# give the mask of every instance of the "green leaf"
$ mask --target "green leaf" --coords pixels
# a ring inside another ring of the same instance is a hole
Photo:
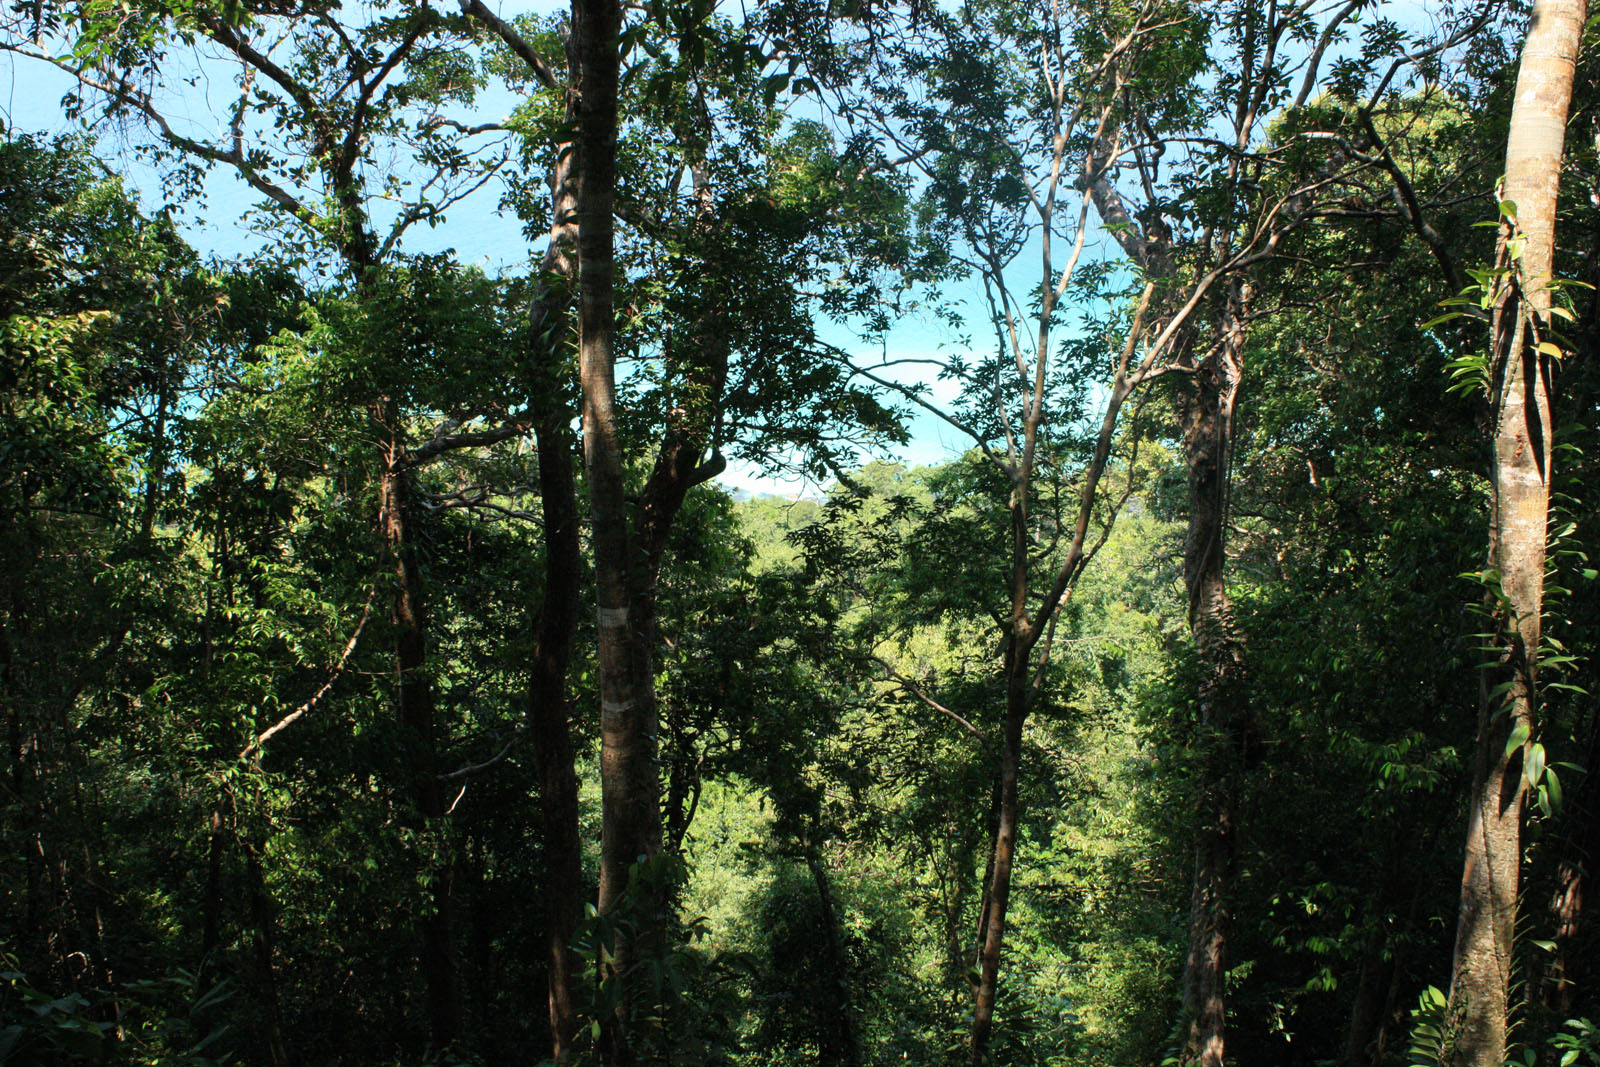
[[[1516,724],[1507,740],[1504,753],[1508,757],[1525,743],[1530,735],[1531,729],[1528,723],[1524,722]],[[1504,687],[1497,687],[1497,692],[1491,694],[1491,699],[1503,692],[1512,683],[1505,683]]]
[[[1537,786],[1543,777],[1545,769],[1545,753],[1542,744],[1533,744],[1529,750],[1524,769],[1524,775],[1530,786]]]

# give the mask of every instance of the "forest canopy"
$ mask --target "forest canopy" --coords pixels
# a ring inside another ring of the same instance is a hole
[[[0,939],[0,1064],[1081,1066],[1600,1067],[1600,952],[1589,876],[1600,861],[1600,600],[1593,521],[1600,498],[1600,69],[1584,0],[1138,0],[867,3],[572,0],[571,10],[415,0],[39,0],[6,10],[0,43],[15,86],[57,85],[60,101],[14,103],[0,136]]]

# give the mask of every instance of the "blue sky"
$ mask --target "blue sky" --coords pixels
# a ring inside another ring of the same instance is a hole
[[[402,243],[412,253],[454,251],[461,261],[476,264],[493,273],[523,271],[539,250],[526,241],[516,215],[499,210],[500,184],[491,183],[451,209],[445,221],[434,228],[413,225]],[[206,177],[204,207],[186,207],[179,217],[185,238],[202,253],[228,259],[249,254],[269,245],[248,223],[254,206],[260,199],[229,167],[217,166]],[[82,124],[67,117],[59,103],[74,83],[70,75],[46,64],[0,52],[0,112],[13,130],[59,134],[83,132]],[[147,209],[165,201],[160,175],[135,150],[149,136],[141,129],[97,131],[100,156],[127,182]],[[911,465],[941,461],[964,446],[958,434],[925,412],[914,413],[912,442],[895,457]],[[949,341],[943,328],[911,318],[898,323],[888,342],[894,358],[937,356],[940,344]],[[199,87],[175,98],[175,117],[188,122],[197,133],[217,133],[223,109]],[[721,479],[730,488],[789,494],[816,489],[801,483],[775,480],[737,463]],[[468,122],[503,119],[517,103],[516,96],[502,89],[483,94]],[[840,347],[859,347],[846,331],[835,330],[827,338]],[[226,66],[215,70],[224,101],[231,83]]]
[[[479,265],[491,272],[521,272],[536,252],[528,245],[516,216],[499,212],[500,185],[491,183],[451,209],[445,222],[435,228],[412,226],[403,244],[409,252],[440,252],[453,249],[461,261]],[[187,210],[182,217],[186,238],[201,252],[227,258],[249,253],[267,244],[247,223],[257,197],[228,167],[216,167],[206,180],[204,210]],[[70,76],[47,65],[0,52],[0,106],[9,125],[16,130],[64,133],[82,128],[64,115],[59,102],[72,85]],[[881,355],[896,359],[938,358],[954,339],[944,326],[913,317],[899,322],[882,347],[866,348],[842,330],[830,331],[826,339],[842,347],[860,350],[865,363]],[[202,76],[194,87],[171,97],[174,119],[188,123],[195,132],[215,136],[221,126],[222,102],[231,98],[232,84],[228,67],[198,64]],[[147,208],[163,201],[160,178],[132,149],[147,134],[136,128],[127,132],[103,131],[99,139],[101,155],[137,191]],[[966,438],[931,415],[917,411],[911,421],[912,440],[896,458],[913,465],[940,461],[966,448]],[[793,493],[807,487],[774,482],[753,470],[735,467],[722,480],[732,488]],[[502,119],[518,101],[504,89],[482,94],[473,115],[457,117],[476,122]],[[1385,14],[1418,29],[1430,22],[1430,4],[1405,0],[1386,9]],[[558,4],[504,4],[502,15],[553,11]],[[968,311],[983,320],[977,290],[964,289]],[[936,399],[949,399],[950,386],[933,383]],[[973,341],[987,349],[987,332],[974,328]],[[908,370],[901,380],[919,380],[918,372]],[[1019,265],[1037,261],[1037,254],[1029,252]]]

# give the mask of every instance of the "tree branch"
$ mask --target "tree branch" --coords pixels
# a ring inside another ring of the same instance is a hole
[[[927,705],[961,725],[970,735],[984,741],[989,740],[986,732],[974,725],[968,720],[927,695],[918,685],[898,672],[889,662],[876,654],[872,654],[870,658],[907,691]]]
[[[521,418],[508,421],[497,427],[480,431],[455,432],[460,423],[448,421],[433,438],[409,452],[405,465],[411,468],[420,467],[448,452],[464,448],[489,446],[525,434],[532,428],[533,422],[531,418]]]
[[[360,620],[344,648],[329,678],[308,701],[255,737],[237,756],[240,761],[246,760],[261,750],[266,742],[312,710],[334,685],[342,674],[349,659],[357,645],[371,614],[372,605],[377,588],[375,583],[369,590]]]
[[[478,20],[496,34],[526,65],[540,83],[551,90],[560,90],[564,87],[555,72],[539,55],[515,27],[491,11],[482,0],[458,0],[463,13]]]

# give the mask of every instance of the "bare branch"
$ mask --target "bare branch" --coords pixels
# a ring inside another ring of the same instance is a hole
[[[1365,4],[1368,0],[1349,0],[1329,21],[1324,27],[1308,60],[1300,89],[1289,110],[1297,109],[1304,105],[1316,83],[1322,60],[1329,46],[1340,28],[1349,17]]]
[[[365,134],[367,109],[376,90],[411,50],[429,24],[428,13],[424,10],[413,17],[413,23],[399,43],[361,86],[344,139],[340,147],[338,173],[347,174],[353,168],[361,141]]]
[[[250,67],[258,70],[285,91],[302,110],[307,118],[315,123],[324,118],[309,88],[297,80],[269,57],[254,47],[249,40],[227,23],[197,12],[197,19],[210,37]],[[326,130],[314,130],[320,140]],[[332,144],[324,144],[322,148],[331,149]]]
[[[852,363],[847,354],[836,351],[825,353],[840,359],[853,372],[879,385],[889,389],[948,424],[968,437],[991,459],[1000,462],[987,443],[986,438],[975,429],[943,409],[925,399],[917,389],[875,374]]]
[[[526,434],[532,428],[533,420],[525,417],[507,421],[499,426],[480,431],[455,432],[460,423],[452,421],[445,423],[433,438],[414,449],[408,454],[405,465],[412,468],[424,465],[446,453],[464,448],[488,446]]]
[[[476,192],[496,176],[507,160],[503,154],[500,159],[485,168],[481,176],[456,192],[445,196],[436,202],[431,202],[420,199],[408,206],[394,222],[378,251],[378,258],[382,259],[389,254],[409,227],[419,221],[438,217],[455,204]],[[422,187],[419,192],[426,191],[446,173],[447,169],[441,168]]]
[[[961,725],[970,735],[985,741],[989,740],[986,732],[974,725],[968,720],[932,698],[927,694],[914,682],[907,678],[894,668],[888,661],[874,653],[870,658],[907,691],[927,705]]]
[[[1396,58],[1369,96],[1364,108],[1370,110],[1375,106],[1396,74],[1404,67],[1442,52],[1463,42],[1473,36],[1486,25],[1496,10],[1502,6],[1502,0],[1485,0],[1483,7],[1474,18],[1453,32],[1430,45]]]
[[[1368,111],[1362,110],[1359,114],[1367,135],[1381,151],[1376,163],[1393,179],[1394,196],[1404,216],[1413,229],[1428,247],[1443,271],[1454,293],[1459,293],[1465,286],[1465,282],[1443,239],[1425,218],[1414,189],[1406,176],[1393,158],[1388,146],[1377,130]]]
[[[502,123],[486,123],[474,125],[468,125],[457,120],[439,116],[434,116],[423,122],[423,128],[429,130],[444,127],[455,129],[464,136],[474,136],[489,132],[508,132],[512,128]]]
[[[482,0],[458,0],[463,13],[481,22],[497,35],[527,66],[536,79],[548,89],[559,90],[563,88],[562,81],[554,71],[512,25],[490,10]]]
[[[340,677],[357,645],[371,614],[372,605],[377,588],[375,583],[369,590],[359,622],[344,648],[328,679],[311,698],[292,712],[258,735],[239,753],[238,759],[243,761],[260,751],[266,742],[312,710],[331,689]]]
[[[503,761],[509,754],[515,745],[525,737],[529,731],[524,723],[514,729],[510,738],[495,755],[480,763],[467,765],[453,771],[436,775],[438,781],[447,782],[469,777],[480,773],[493,767]]]

